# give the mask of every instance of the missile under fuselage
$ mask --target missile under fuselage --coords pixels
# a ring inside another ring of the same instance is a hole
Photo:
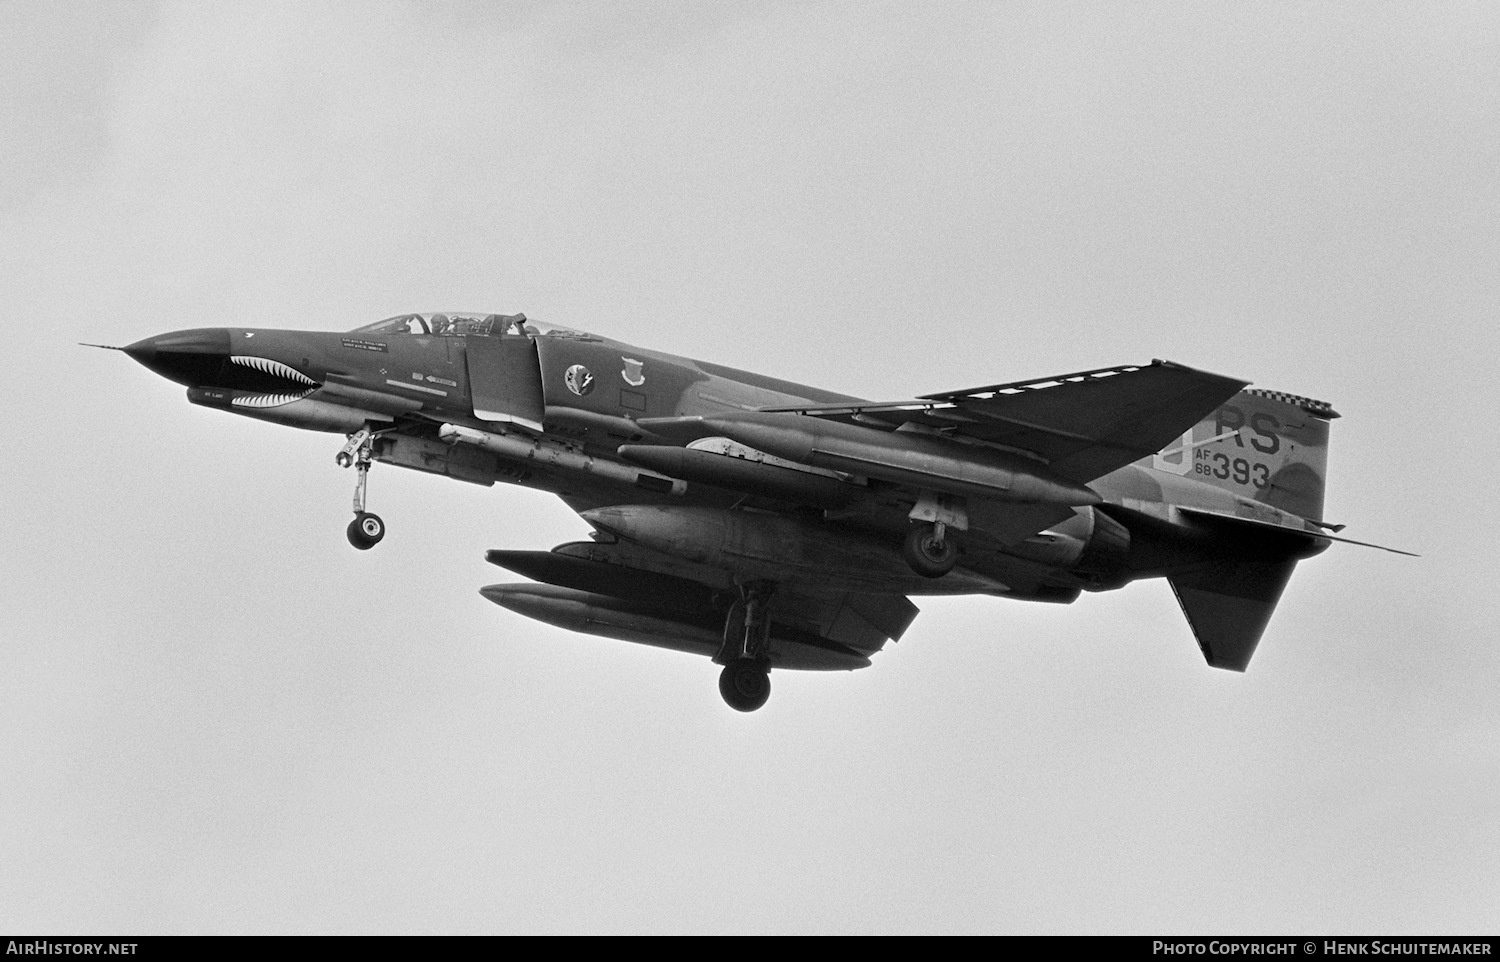
[[[684,480],[652,476],[613,461],[592,457],[563,444],[504,431],[485,431],[445,422],[438,427],[438,437],[450,443],[462,443],[490,451],[512,460],[532,463],[542,467],[589,475],[602,479],[631,485],[655,492],[680,496],[687,490]]]
[[[1042,463],[1017,454],[908,431],[885,431],[792,413],[751,413],[703,419],[701,427],[756,449],[798,463],[936,491],[1008,501],[1083,506],[1101,503],[1103,499],[1092,489],[1054,474]]]
[[[824,507],[835,507],[847,504],[864,490],[861,485],[796,466],[777,465],[753,454],[741,455],[667,445],[623,445],[616,452],[623,460],[670,477],[758,495],[786,499]]]

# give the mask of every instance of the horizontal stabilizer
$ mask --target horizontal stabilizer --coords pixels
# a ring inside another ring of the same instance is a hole
[[[1244,672],[1296,565],[1296,560],[1268,561],[1220,561],[1182,574],[1169,575],[1169,581],[1209,666]]]
[[[1327,529],[1309,530],[1302,528],[1295,528],[1273,522],[1241,517],[1188,506],[1179,506],[1178,510],[1192,517],[1223,523],[1240,528],[1280,534],[1313,542],[1322,541],[1331,541],[1373,548],[1410,557],[1420,557],[1419,554],[1395,548],[1338,536],[1328,533]],[[1341,525],[1334,530],[1342,530]]]

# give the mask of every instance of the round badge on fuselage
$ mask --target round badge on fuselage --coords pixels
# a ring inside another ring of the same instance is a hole
[[[576,364],[567,369],[565,373],[565,382],[568,389],[575,395],[582,396],[589,394],[594,388],[594,377],[584,365]]]

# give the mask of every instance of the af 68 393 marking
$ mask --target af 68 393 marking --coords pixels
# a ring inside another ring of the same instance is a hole
[[[1200,450],[1195,458],[1194,473],[1223,480],[1232,479],[1239,484],[1248,484],[1257,489],[1265,488],[1269,483],[1270,470],[1264,463],[1243,458],[1230,458],[1227,454]]]

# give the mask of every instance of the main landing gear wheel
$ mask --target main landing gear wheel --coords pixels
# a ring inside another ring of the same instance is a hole
[[[368,550],[381,541],[385,534],[385,527],[381,517],[372,513],[358,512],[347,528],[347,536],[350,543],[356,548],[362,550]]]
[[[741,658],[729,662],[722,670],[719,681],[721,695],[729,706],[738,711],[745,712],[755,711],[764,705],[769,698],[771,688],[768,671],[762,664],[751,659]]]
[[[713,661],[723,667],[719,680],[720,693],[730,707],[741,712],[750,712],[761,708],[770,697],[770,604],[777,587],[775,582],[762,580],[746,582],[740,586],[741,597],[727,611],[723,642]]]
[[[911,568],[918,574],[928,578],[938,578],[951,571],[957,562],[957,548],[952,539],[945,538],[938,525],[915,525],[907,536],[903,545],[903,556]]]

